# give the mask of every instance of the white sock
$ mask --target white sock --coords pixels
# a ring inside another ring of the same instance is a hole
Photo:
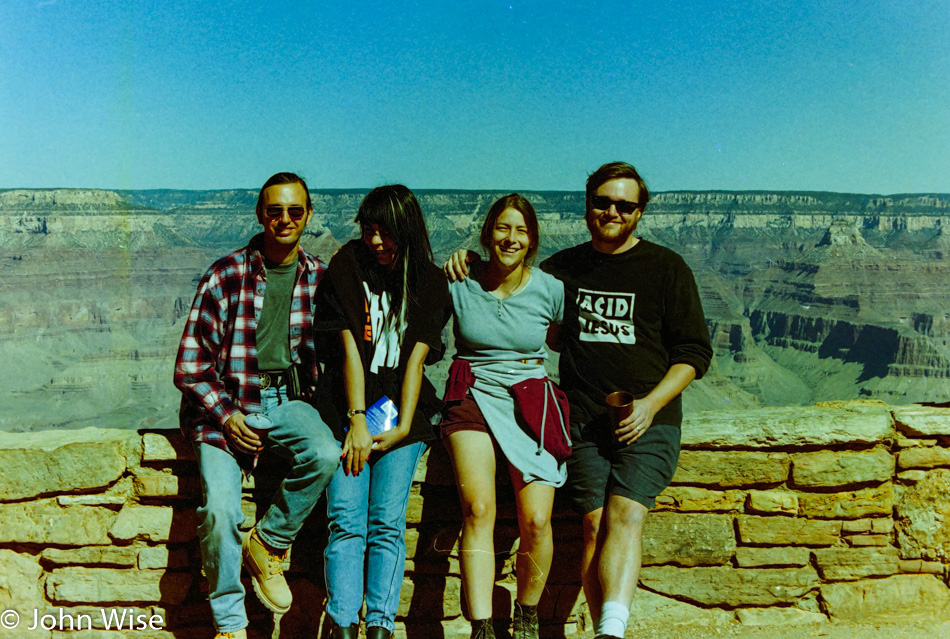
[[[603,604],[599,622],[596,627],[596,634],[605,634],[620,637],[624,636],[628,619],[630,614],[628,607],[618,602],[607,601]]]

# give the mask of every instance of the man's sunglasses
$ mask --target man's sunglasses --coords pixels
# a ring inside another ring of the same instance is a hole
[[[275,220],[281,218],[285,210],[290,218],[293,220],[301,220],[306,214],[306,209],[301,206],[297,206],[283,207],[275,205],[265,207],[264,211],[264,215],[269,219]]]
[[[605,196],[591,196],[591,207],[596,210],[603,211],[607,211],[611,205],[615,206],[618,213],[622,215],[629,215],[640,208],[640,204],[635,202],[631,202],[623,200],[614,200]]]

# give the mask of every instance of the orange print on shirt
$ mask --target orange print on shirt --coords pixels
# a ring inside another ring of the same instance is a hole
[[[364,330],[363,339],[368,342],[372,342],[373,338],[372,331],[372,323],[368,306],[368,302],[364,297],[364,307],[365,311]]]

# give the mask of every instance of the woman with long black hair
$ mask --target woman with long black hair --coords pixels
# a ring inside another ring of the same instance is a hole
[[[402,184],[377,187],[363,199],[355,221],[360,225],[361,239],[350,241],[333,257],[318,291],[315,328],[338,333],[339,339],[326,340],[333,345],[317,402],[322,417],[342,441],[343,461],[327,488],[330,537],[325,552],[325,573],[328,596],[327,612],[335,624],[333,638],[357,639],[360,614],[365,595],[367,639],[389,639],[393,633],[405,563],[405,519],[412,478],[419,461],[434,433],[430,423],[442,405],[424,372],[424,365],[438,360],[444,354],[441,333],[452,307],[443,271],[432,264],[432,253],[421,209],[413,193]],[[384,415],[389,414],[388,429],[378,431],[378,415]]]

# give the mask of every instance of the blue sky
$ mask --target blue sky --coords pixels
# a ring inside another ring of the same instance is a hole
[[[87,0],[1,0],[0,5],[0,187],[256,188],[276,170],[297,170],[316,188],[366,187],[400,181],[413,188],[581,189],[587,174],[603,162],[621,159],[636,164],[654,190],[707,189],[819,190],[869,193],[950,192],[950,3],[946,0],[864,1],[645,1],[299,2]]]

